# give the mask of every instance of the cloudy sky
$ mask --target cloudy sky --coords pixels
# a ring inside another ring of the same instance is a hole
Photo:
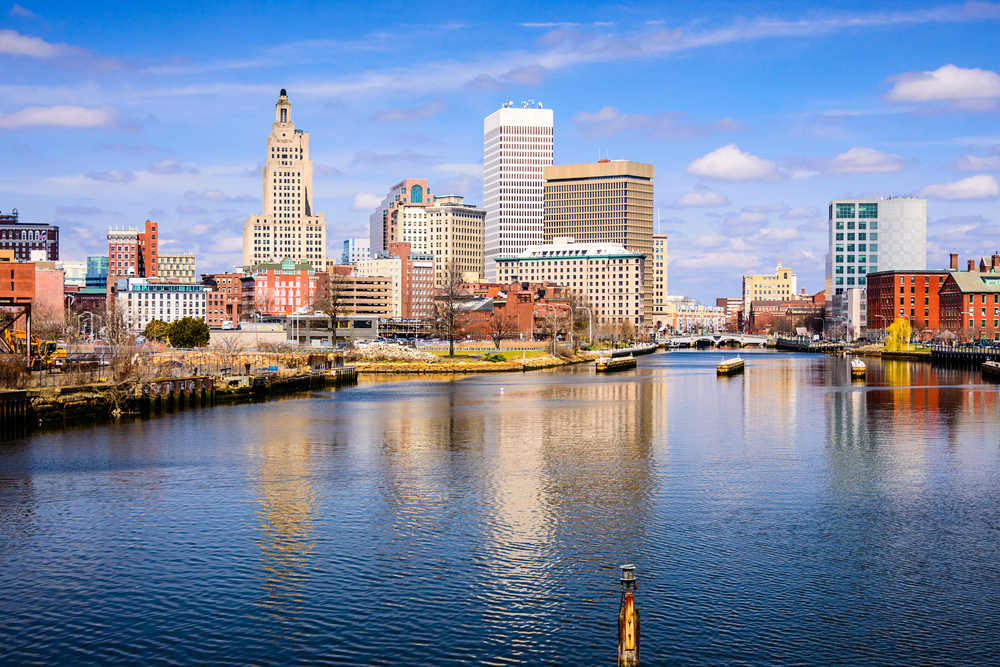
[[[171,3],[51,3],[26,1],[0,10],[0,212],[18,208],[24,220],[52,222],[63,227],[62,259],[104,253],[107,228],[160,220],[164,251],[196,252],[199,271],[221,270],[239,263],[243,220],[261,209],[261,162],[279,88],[287,88],[296,125],[310,132],[317,208],[326,214],[330,255],[338,257],[344,237],[367,236],[367,214],[392,184],[404,178],[427,178],[436,193],[460,193],[476,204],[482,201],[482,119],[506,100],[538,100],[554,111],[556,164],[592,161],[603,155],[655,164],[660,227],[671,235],[670,292],[706,300],[739,294],[741,273],[771,269],[779,257],[811,292],[822,288],[827,203],[834,198],[916,194],[928,198],[928,265],[940,268],[952,250],[968,257],[1000,249],[1000,3],[866,2],[814,3],[536,3],[280,3]]]

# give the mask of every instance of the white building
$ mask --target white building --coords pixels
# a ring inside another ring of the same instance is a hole
[[[499,279],[495,259],[501,256],[509,257],[543,242],[543,216],[544,196],[542,167],[553,165],[553,111],[532,102],[525,102],[522,108],[514,108],[509,101],[484,120],[484,206],[485,212],[484,265],[485,277],[488,282],[495,282]]]
[[[86,287],[87,263],[83,261],[63,261],[56,264],[57,269],[61,268],[65,274],[64,283],[67,285],[75,285],[81,287]]]
[[[826,305],[828,317],[843,317],[845,313],[845,293],[849,288],[866,286],[866,274],[889,270],[926,270],[926,200],[910,197],[891,197],[886,199],[866,200],[833,200],[829,206],[829,251],[826,257]]]
[[[434,197],[434,204],[426,209],[429,251],[435,257],[435,287],[443,288],[454,278],[469,282],[481,282],[483,278],[483,249],[485,210],[464,202],[463,196],[447,195]]]
[[[856,340],[866,333],[867,323],[866,319],[867,303],[867,291],[865,287],[847,288],[843,316],[847,319],[843,321],[846,327],[849,340]]]
[[[246,221],[243,233],[243,265],[248,266],[290,258],[298,262],[307,262],[320,272],[326,268],[326,233],[323,213],[313,212],[313,168],[309,153],[309,134],[295,127],[290,114],[290,105],[286,92],[283,88],[276,104],[275,119],[267,143],[266,163],[263,169],[263,210],[261,215],[253,216]]]
[[[343,250],[340,263],[344,265],[355,265],[360,261],[370,259],[370,239],[364,238],[351,238],[344,241]]]
[[[407,242],[411,244],[411,251],[423,253],[428,251],[427,229],[425,208],[433,204],[435,200],[425,179],[405,179],[393,186],[377,208],[370,216],[370,256],[373,257],[388,250],[391,242]]]
[[[118,278],[114,284],[116,308],[120,309],[130,330],[141,331],[154,319],[169,323],[188,317],[205,321],[206,309],[206,287],[201,284],[183,284],[152,281],[146,278]]]
[[[579,298],[582,305],[592,308],[595,322],[621,324],[624,319],[631,320],[637,328],[644,324],[644,266],[646,259],[643,254],[629,251],[622,245],[608,242],[588,243],[577,243],[571,238],[558,237],[550,244],[532,246],[516,254],[496,256],[497,282],[507,284],[514,282],[552,282],[566,287]]]
[[[654,319],[656,314],[665,312],[668,284],[668,235],[661,233],[652,234],[653,241],[652,270],[652,309]]]

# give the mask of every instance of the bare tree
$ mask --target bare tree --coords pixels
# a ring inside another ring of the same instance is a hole
[[[352,306],[351,293],[353,289],[353,282],[349,276],[338,274],[329,274],[325,293],[317,296],[311,306],[316,310],[322,312],[330,318],[330,324],[335,336],[340,318],[350,314]]]
[[[454,342],[458,331],[466,322],[468,318],[467,304],[471,298],[462,287],[462,281],[456,277],[445,284],[443,288],[438,289],[435,298],[436,322],[437,328],[442,335],[449,339],[449,357],[454,357]],[[450,273],[454,276],[454,270]]]
[[[504,314],[494,307],[494,309],[487,321],[487,330],[491,339],[498,350],[500,349],[502,341],[518,333],[519,329],[517,319],[513,316]]]

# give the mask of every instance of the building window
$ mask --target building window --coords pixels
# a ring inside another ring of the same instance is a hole
[[[855,206],[853,203],[849,204],[841,204],[836,204],[836,218],[855,218]]]
[[[863,203],[858,205],[858,218],[872,219],[878,217],[878,203]]]

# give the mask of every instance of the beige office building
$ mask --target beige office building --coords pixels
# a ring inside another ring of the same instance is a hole
[[[623,160],[602,160],[595,163],[543,167],[544,188],[543,233],[544,242],[549,243],[556,237],[573,237],[578,243],[615,243],[623,245],[629,251],[642,254],[647,258],[653,257],[653,188],[654,166]],[[654,323],[653,290],[646,290],[645,295],[644,316],[647,323]],[[653,285],[653,261],[645,261],[644,285]]]
[[[659,328],[659,323],[663,321],[662,314],[666,312],[667,282],[668,275],[667,271],[668,257],[668,234],[654,233],[652,254],[648,260],[652,265],[652,280],[651,284],[653,308],[653,318],[649,323]]]
[[[744,275],[743,280],[743,303],[748,307],[751,302],[758,301],[776,301],[793,300],[799,298],[796,294],[797,288],[797,276],[787,267],[783,267],[779,259],[775,272],[771,274]]]
[[[645,276],[646,256],[628,250],[620,244],[608,242],[577,243],[575,239],[558,237],[552,243],[533,246],[519,253],[496,258],[497,282],[508,285],[512,282],[553,283],[567,287],[587,307],[593,309],[594,323],[610,323],[618,326],[625,320],[632,322],[638,332],[644,331]]]
[[[194,254],[170,254],[162,253],[158,256],[159,270],[159,277],[192,283],[196,282],[196,267]]]
[[[307,262],[316,270],[325,270],[329,262],[326,252],[326,233],[323,213],[313,212],[313,168],[309,153],[309,134],[297,128],[291,120],[290,105],[286,92],[283,88],[276,104],[275,119],[267,143],[266,163],[263,169],[263,210],[261,215],[253,216],[246,221],[243,233],[243,265],[250,266],[289,258],[297,262]]]
[[[435,257],[435,288],[443,288],[454,278],[470,283],[481,282],[484,278],[484,234],[486,210],[464,203],[463,197],[455,195],[435,196],[433,205],[426,209],[429,250]]]

